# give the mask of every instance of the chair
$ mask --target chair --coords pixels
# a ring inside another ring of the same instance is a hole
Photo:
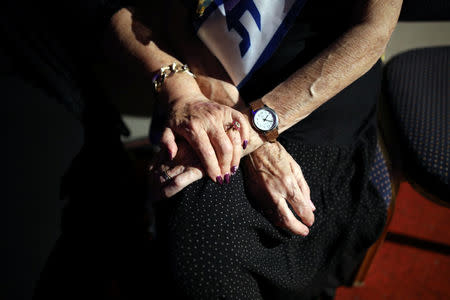
[[[388,235],[388,228],[394,211],[396,195],[400,181],[408,181],[416,190],[427,198],[448,207],[450,198],[449,178],[448,174],[450,154],[450,48],[445,46],[410,50],[393,57],[384,65],[383,92],[379,105],[378,123],[380,131],[378,148],[370,179],[385,201],[390,201],[388,207],[388,218],[383,232],[377,241],[368,251],[355,277],[353,285],[359,286],[363,285],[365,277],[376,253]],[[405,0],[401,12],[400,21],[425,21],[450,20],[450,1],[429,1]],[[413,246],[420,247],[428,243],[420,241]]]
[[[391,147],[403,179],[408,181],[416,190],[427,198],[448,207],[450,199],[449,172],[450,150],[450,47],[444,46],[411,50],[396,56],[389,61],[385,67],[385,106],[392,120],[392,127],[385,126],[382,131],[390,139]],[[396,146],[391,138],[395,136]]]
[[[388,232],[388,228],[394,212],[396,198],[399,187],[399,177],[394,175],[394,171],[382,138],[380,134],[378,134],[378,138],[374,160],[369,176],[369,181],[383,199],[386,204],[387,212],[387,216],[386,223],[380,236],[374,244],[368,250],[353,280],[353,286],[357,287],[362,286],[374,258],[377,252],[383,243]]]

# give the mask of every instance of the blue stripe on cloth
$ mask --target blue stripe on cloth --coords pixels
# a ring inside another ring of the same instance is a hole
[[[296,18],[300,12],[307,0],[299,0],[295,2],[283,21],[257,61],[250,71],[242,81],[238,84],[237,88],[240,89],[249,80],[253,73],[257,71],[272,55],[278,47],[284,37],[294,23]]]

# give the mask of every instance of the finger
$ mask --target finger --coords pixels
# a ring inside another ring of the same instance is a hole
[[[291,231],[292,233],[297,234],[303,236],[305,236],[309,234],[309,228],[304,224],[297,219],[289,208],[285,199],[279,199],[278,203],[277,204],[277,211],[280,225]]]
[[[148,166],[148,170],[150,177],[149,176],[151,186],[159,185],[161,183],[159,179],[160,171],[163,165],[163,161],[164,159],[160,152],[152,156],[151,161],[150,161]]]
[[[241,136],[242,148],[246,149],[249,139],[250,134],[250,130],[249,126],[248,119],[245,118],[243,114],[238,111],[234,110],[233,110],[231,114],[234,121],[239,121],[240,125],[239,131]]]
[[[224,176],[224,182],[229,184],[230,176],[231,163],[233,155],[233,146],[228,136],[222,127],[212,129],[208,132],[209,138],[214,148],[221,171]]]
[[[317,209],[311,199],[309,186],[307,183],[300,166],[296,163],[295,163],[292,171],[293,171],[297,180],[297,183],[301,191],[305,198],[309,203],[311,207],[313,212]]]
[[[167,183],[168,182],[178,175],[184,172],[186,168],[186,167],[182,165],[179,165],[172,168],[168,169],[166,168],[168,167],[161,167],[161,168],[158,173],[159,173],[159,180],[161,184]]]
[[[173,196],[190,184],[200,179],[204,176],[204,172],[200,169],[195,167],[188,167],[185,171],[173,178],[171,182],[162,189],[161,192],[164,197],[169,198]]]
[[[232,143],[233,147],[231,164],[231,168],[230,171],[233,176],[236,173],[239,166],[241,157],[243,152],[242,147],[241,137],[238,131],[232,129],[227,131],[227,134]]]
[[[301,191],[296,182],[293,182],[290,188],[292,190],[288,193],[287,200],[294,210],[295,212],[300,218],[303,223],[309,227],[313,225],[314,221],[314,214],[311,207],[310,203],[304,196]]]
[[[185,137],[195,151],[199,158],[201,162],[203,167],[210,178],[215,182],[221,184],[223,183],[223,179],[221,170],[216,154],[215,150],[212,145],[210,139],[207,134],[204,130],[198,130],[194,131],[192,130]]]
[[[168,153],[170,161],[171,160],[177,155],[178,149],[175,139],[175,136],[171,128],[167,127],[166,127],[163,132],[162,137],[160,143],[161,147]]]

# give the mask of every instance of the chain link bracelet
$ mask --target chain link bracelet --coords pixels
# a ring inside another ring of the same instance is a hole
[[[172,76],[177,73],[183,72],[188,74],[193,77],[196,78],[196,76],[192,73],[186,63],[183,65],[176,62],[175,62],[170,65],[163,67],[153,76],[152,81],[152,82],[154,86],[154,92],[159,93],[166,78]]]

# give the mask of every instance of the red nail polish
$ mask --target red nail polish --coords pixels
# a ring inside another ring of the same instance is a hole
[[[243,149],[246,149],[248,144],[248,140],[244,140],[243,145]]]
[[[216,180],[218,184],[222,185],[223,184],[223,180],[221,176],[220,175],[216,177]]]

